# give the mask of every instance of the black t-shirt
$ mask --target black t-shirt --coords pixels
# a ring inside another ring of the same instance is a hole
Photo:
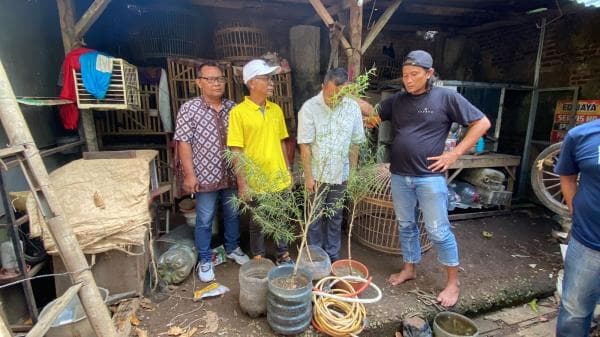
[[[484,117],[483,113],[469,102],[460,94],[450,89],[439,87],[433,87],[429,92],[416,96],[404,92],[398,93],[381,102],[379,113],[382,120],[391,120],[394,138],[392,145],[390,171],[394,174],[412,176],[423,176],[440,175],[440,172],[433,172],[426,167],[432,163],[425,158],[442,155],[446,139],[452,123],[455,122],[465,126]]]

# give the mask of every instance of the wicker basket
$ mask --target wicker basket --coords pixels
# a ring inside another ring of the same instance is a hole
[[[80,109],[115,110],[138,110],[141,108],[140,97],[140,92],[137,68],[124,60],[117,58],[113,58],[113,69],[108,90],[104,99],[100,100],[87,92],[83,84],[81,72],[73,70],[75,82],[77,100],[77,104]]]
[[[393,206],[391,194],[389,164],[381,164],[379,172],[379,177],[382,181],[381,190],[372,191],[369,196],[359,202],[354,218],[353,238],[362,244],[377,251],[397,255],[402,255],[399,238],[398,225]],[[419,212],[418,221],[421,253],[424,253],[432,247],[432,243],[428,240],[421,212]]]
[[[214,44],[217,57],[237,64],[246,62],[252,59],[260,56],[264,54],[268,51],[268,42],[266,32],[256,27],[242,26],[234,26],[221,29],[215,32],[214,40]]]

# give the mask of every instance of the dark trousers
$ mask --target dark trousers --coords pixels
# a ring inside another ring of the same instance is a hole
[[[341,227],[343,219],[343,207],[336,206],[344,197],[346,187],[345,183],[341,184],[320,184],[317,194],[323,192],[318,203],[320,206],[330,210],[316,220],[309,226],[308,235],[308,243],[322,248],[326,251],[332,261],[336,261],[340,258],[341,236]]]
[[[262,229],[261,225],[254,220],[250,214],[249,221],[249,228],[250,250],[253,257],[260,256],[265,257],[266,250],[265,245],[265,238]],[[286,242],[282,241],[276,243],[277,257],[281,256],[288,251],[288,247]],[[255,208],[259,205],[253,200],[249,202],[251,210]]]

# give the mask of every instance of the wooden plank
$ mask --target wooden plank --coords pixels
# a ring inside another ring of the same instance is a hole
[[[362,46],[360,50],[363,55],[375,39],[379,33],[380,33],[401,4],[403,0],[395,0],[385,11],[379,19],[371,29],[366,37]]]
[[[340,3],[327,7],[327,12],[331,15],[335,15],[351,7],[353,3],[356,3],[356,0],[346,0],[344,1],[340,1]],[[304,24],[314,24],[320,21],[321,19],[317,14],[309,19],[305,20]],[[363,6],[368,3],[372,1],[370,0],[363,0]]]
[[[83,160],[106,159],[129,159],[137,157],[137,152],[134,150],[125,150],[121,151],[97,151],[83,152]]]
[[[82,283],[79,283],[72,286],[61,296],[53,303],[51,307],[39,321],[33,327],[25,337],[43,337],[46,333],[54,321],[58,316],[66,307],[69,303],[82,287]]]
[[[135,298],[130,300],[124,301],[119,304],[115,313],[112,319],[114,325],[117,333],[117,336],[122,337],[126,337],[130,335],[131,329],[131,324],[130,319],[135,313],[139,307],[139,298]]]
[[[309,0],[311,4],[319,16],[328,27],[334,23],[333,19],[325,7],[320,0]],[[348,54],[352,47],[350,43],[343,35],[340,40],[345,51]]]
[[[74,30],[75,39],[81,39],[89,29],[100,16],[108,5],[111,0],[95,0],[89,7],[75,25]]]
[[[19,146],[9,146],[5,148],[0,149],[0,158],[4,158],[17,155],[18,154],[23,152],[24,151],[24,147],[21,145]]]
[[[485,155],[463,155],[448,169],[471,168],[500,167],[513,166],[518,166],[520,163],[520,156],[509,155],[505,154],[489,154]]]

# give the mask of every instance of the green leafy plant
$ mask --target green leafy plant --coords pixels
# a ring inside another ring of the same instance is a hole
[[[360,163],[359,167],[352,169],[350,175],[345,196],[332,205],[326,205],[325,200],[328,190],[319,182],[326,168],[321,166],[321,171],[314,176],[316,183],[314,193],[310,193],[304,186],[277,191],[277,187],[280,186],[281,179],[287,179],[287,172],[281,172],[280,175],[270,177],[261,170],[260,166],[242,153],[230,151],[225,152],[230,165],[242,170],[244,175],[248,181],[252,181],[246,193],[246,199],[235,198],[233,202],[243,212],[249,212],[252,219],[260,225],[263,233],[277,241],[283,240],[289,244],[300,238],[298,253],[292,277],[296,275],[299,262],[305,252],[309,254],[307,247],[307,237],[309,226],[319,219],[324,216],[331,216],[344,207],[348,200],[352,201],[350,233],[358,202],[364,198],[377,182],[375,175],[377,174],[376,157],[371,145],[366,142],[360,146]],[[357,98],[363,98],[369,84],[369,79],[376,73],[374,68],[357,77],[355,81],[343,86],[333,98],[334,106],[342,102],[344,97]],[[254,189],[250,186],[260,186],[260,190]],[[347,248],[350,257],[350,241]]]

